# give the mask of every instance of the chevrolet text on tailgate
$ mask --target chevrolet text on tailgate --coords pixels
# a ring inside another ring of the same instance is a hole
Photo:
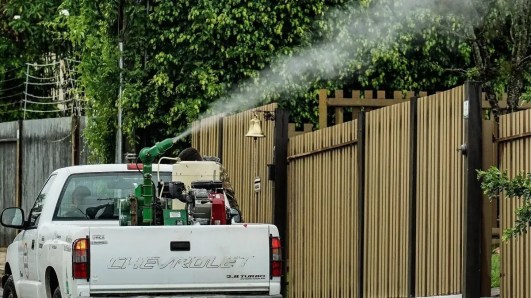
[[[22,230],[8,248],[4,275],[2,279],[3,298],[65,297],[196,296],[281,297],[280,281],[282,273],[281,245],[278,230],[273,224],[240,224],[240,211],[231,207],[221,180],[222,165],[213,161],[177,161],[171,165],[152,165],[153,160],[171,146],[166,140],[140,152],[141,164],[123,164],[76,166],[59,169],[53,172],[43,186],[27,218],[21,208],[6,208],[1,215],[1,225]]]

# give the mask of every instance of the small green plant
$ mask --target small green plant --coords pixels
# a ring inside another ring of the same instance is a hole
[[[521,199],[524,204],[520,207],[515,210],[516,218],[514,226],[503,231],[502,239],[505,241],[514,237],[527,233],[528,226],[531,225],[531,173],[522,173],[509,180],[507,173],[500,171],[497,167],[492,167],[485,171],[478,171],[478,178],[481,182],[481,186],[484,192],[490,199],[497,198],[503,193],[507,199]]]
[[[492,253],[491,264],[491,287],[494,288],[500,287],[500,261],[501,263],[499,249],[495,249]]]

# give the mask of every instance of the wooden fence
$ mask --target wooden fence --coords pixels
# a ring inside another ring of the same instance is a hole
[[[499,143],[499,161],[500,169],[507,172],[511,178],[518,174],[531,172],[531,110],[524,111],[502,116],[500,119],[498,145]],[[523,298],[531,296],[531,267],[529,262],[531,259],[531,235],[525,234],[509,241],[501,243],[501,297]],[[515,212],[518,208],[523,206],[523,202],[520,200],[502,198],[500,201],[501,209],[500,215],[502,231],[513,226],[515,219]]]
[[[335,90],[332,96],[327,90],[323,89],[319,93],[319,127],[324,128],[334,124],[339,124],[344,122],[345,118],[356,119],[359,113],[362,109],[368,111],[397,104],[404,102],[408,102],[412,97],[425,97],[429,95],[426,91],[392,91],[392,96],[387,96],[388,92],[380,90],[375,92],[372,90],[352,90],[347,94],[342,90]],[[489,118],[491,106],[486,98],[486,94],[482,92],[482,96],[481,106],[484,114]],[[503,94],[498,103],[500,109],[507,109],[507,94]],[[531,103],[522,103],[519,108],[524,109],[531,109]]]
[[[366,132],[365,169],[365,225],[364,272],[365,280],[363,293],[368,297],[408,297],[408,248],[410,244],[408,240],[409,232],[409,179],[413,178],[410,173],[410,106],[409,102],[395,105],[367,113]]]
[[[0,160],[0,211],[7,207],[16,206],[17,204],[17,162],[18,158],[17,141],[17,136],[18,122],[8,122],[0,124],[0,156],[3,156]],[[7,229],[0,225],[0,247],[6,247],[14,239],[16,231],[12,229]]]
[[[413,96],[417,96],[422,97],[427,96],[427,92],[423,91],[418,92],[412,91],[392,91],[392,98],[387,97],[386,91],[379,90],[375,92],[372,90],[352,90],[348,95],[342,90],[334,90],[334,97],[329,97],[327,90],[323,89],[319,93],[319,127],[322,128],[329,126],[329,116],[332,116],[334,124],[338,124],[343,123],[346,116],[346,108],[350,108],[350,115],[347,116],[352,119],[357,119],[359,113],[362,109],[368,111],[404,102],[408,102]]]
[[[288,146],[288,234],[287,251],[288,267],[289,297],[358,297],[359,238],[358,194],[357,155],[357,121],[347,123],[290,138]]]
[[[288,297],[408,297],[412,295],[420,297],[466,293],[478,293],[479,273],[480,233],[481,207],[473,194],[480,193],[478,185],[472,181],[465,187],[475,169],[464,151],[458,150],[463,143],[470,142],[471,157],[481,156],[466,135],[464,103],[466,98],[479,108],[473,113],[481,131],[480,93],[469,92],[476,89],[466,85],[454,89],[366,112],[361,112],[358,119],[315,131],[289,137],[287,148],[287,181],[275,181],[275,187],[287,186],[287,225],[278,227],[286,231],[284,242],[286,247]],[[231,175],[238,175],[233,184],[242,183],[237,193],[248,221],[272,219],[265,214],[252,217],[254,196],[247,181],[253,172],[252,142],[244,138],[252,112],[248,111],[213,122],[223,125],[221,138],[223,162]],[[205,144],[217,141],[215,137],[203,138],[199,132],[193,136],[193,143],[200,148],[220,148],[218,144]],[[266,157],[259,160],[261,172],[269,162],[272,142],[257,151]],[[268,203],[259,210],[270,210],[267,205],[282,204],[285,198],[274,197],[279,201],[270,202],[261,197],[261,201]],[[202,131],[212,136],[217,134],[207,129]],[[465,222],[466,215],[475,220]],[[265,130],[272,130],[266,123]],[[476,187],[475,192],[466,191]],[[466,201],[467,196],[475,198]]]
[[[257,110],[273,112],[278,105],[270,104],[258,108],[222,118],[214,116],[193,123],[192,144],[203,155],[212,155],[220,157],[224,166],[227,170],[245,221],[269,223],[273,223],[273,183],[269,180],[267,164],[273,164],[273,141],[274,121],[264,120],[262,111],[256,114],[261,121],[261,127],[266,137],[255,139],[244,136],[248,132],[250,120]],[[256,177],[260,177],[260,191],[254,192],[254,183]]]
[[[2,195],[0,199],[0,211],[7,207],[18,206],[22,207],[26,212],[30,210],[43,184],[51,172],[58,168],[78,164],[86,164],[87,151],[84,145],[83,139],[80,135],[85,125],[84,117],[78,118],[64,117],[62,118],[54,118],[0,123],[0,164],[0,191]],[[8,246],[15,236],[16,230],[0,227],[0,247]]]
[[[421,296],[430,296],[461,293],[463,278],[463,250],[464,180],[463,156],[457,149],[465,142],[463,122],[463,105],[465,93],[464,87],[459,87],[445,92],[418,99],[417,189],[417,243],[416,250],[417,258],[416,262],[417,268],[416,295]]]

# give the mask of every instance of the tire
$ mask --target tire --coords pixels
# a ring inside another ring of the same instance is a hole
[[[60,298],[62,297],[61,294],[60,288],[61,287],[57,286],[54,291],[53,294],[52,298]]]
[[[12,275],[7,279],[7,280],[4,287],[3,292],[2,298],[17,298],[14,281]]]

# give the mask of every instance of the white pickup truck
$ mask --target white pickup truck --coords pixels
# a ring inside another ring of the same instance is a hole
[[[145,226],[119,226],[118,213],[98,211],[88,217],[87,208],[110,204],[109,200],[122,199],[134,191],[134,187],[142,182],[142,174],[124,164],[65,167],[54,171],[45,183],[26,219],[21,208],[5,208],[0,219],[3,226],[21,230],[7,250],[5,274],[2,278],[3,298],[70,297],[157,297],[161,296],[240,297],[281,297],[281,261],[279,231],[274,225],[259,224]],[[80,185],[86,186],[91,192],[83,206],[77,205],[72,198],[74,190]],[[162,180],[171,180],[172,170],[170,165],[155,165],[152,170],[159,171]]]

